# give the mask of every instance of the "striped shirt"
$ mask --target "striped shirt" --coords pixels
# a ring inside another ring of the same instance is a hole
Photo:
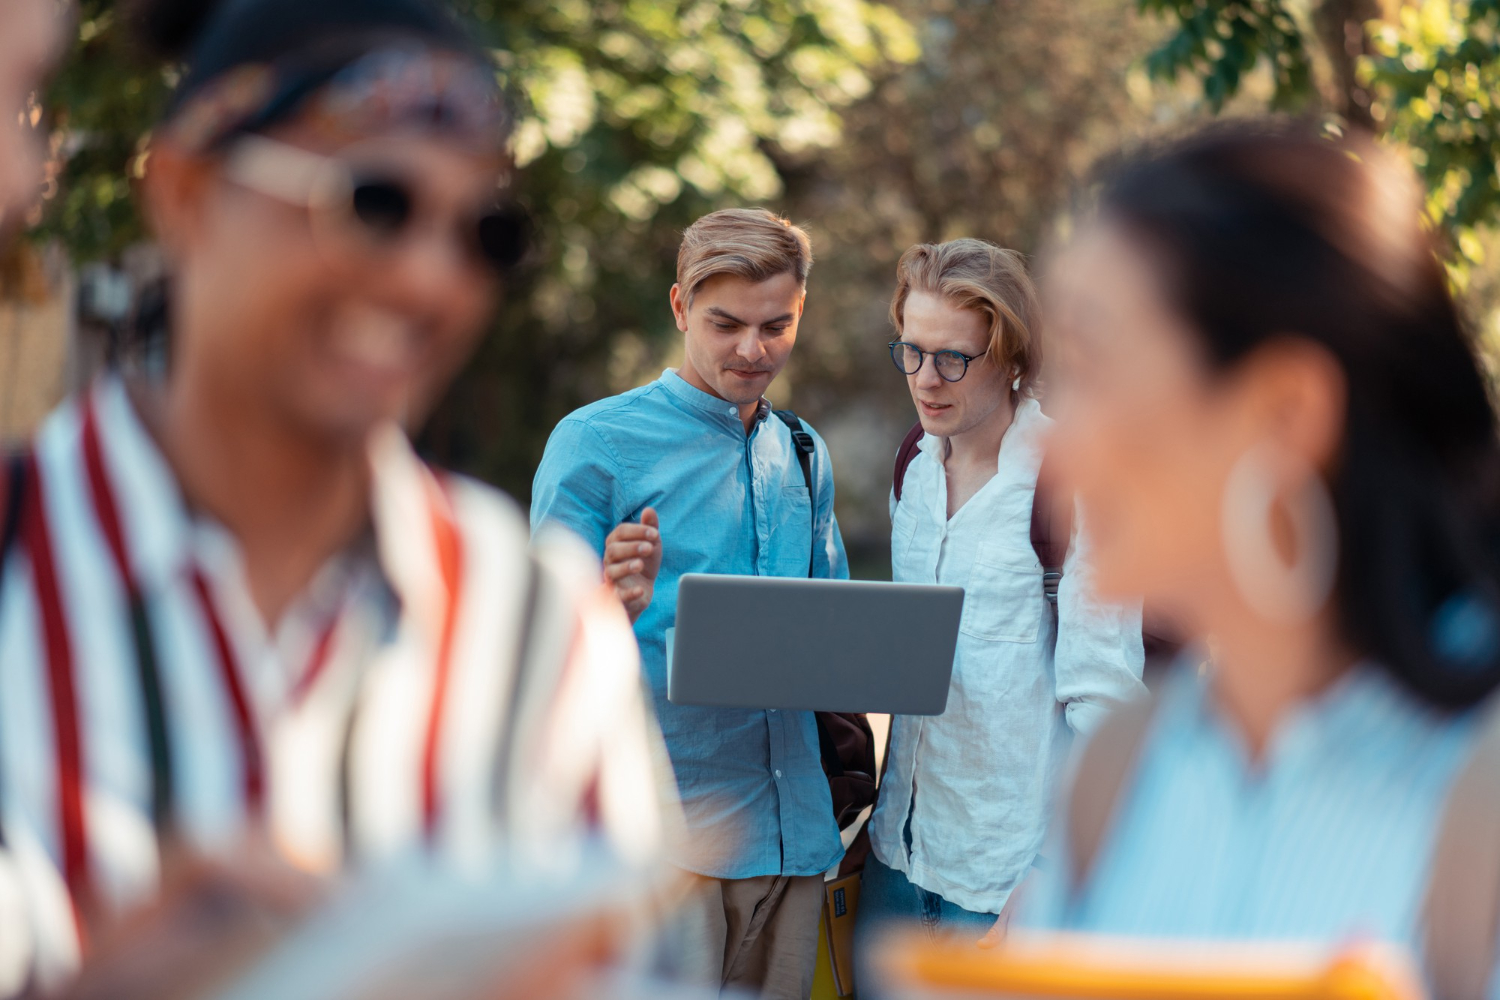
[[[630,861],[646,861],[660,849],[664,792],[629,623],[601,583],[597,559],[577,540],[558,532],[530,545],[525,517],[502,496],[477,484],[429,471],[394,427],[377,433],[371,444],[372,495],[370,535],[326,564],[272,630],[252,602],[237,541],[226,529],[189,507],[119,381],[108,378],[49,418],[20,467],[15,538],[0,575],[0,996],[30,972],[48,984],[66,975],[80,958],[77,912],[97,905],[113,911],[149,899],[156,886],[164,837],[210,852],[231,850],[248,831],[263,832],[294,862],[315,872],[374,865],[423,851],[457,866],[478,866],[500,855],[521,863],[565,865],[587,843],[602,837]]]
[[[1259,762],[1249,761],[1242,739],[1214,706],[1209,680],[1181,667],[1164,685],[1136,769],[1124,785],[1086,885],[1075,895],[1067,891],[1073,877],[1065,862],[1043,870],[1022,914],[1022,922],[1037,927],[1168,938],[1270,940],[1328,943],[1372,939],[1420,947],[1420,917],[1437,831],[1453,781],[1474,748],[1476,712],[1450,716],[1423,705],[1378,668],[1361,665],[1283,719]],[[1065,816],[1052,832],[1056,844],[1066,844]]]

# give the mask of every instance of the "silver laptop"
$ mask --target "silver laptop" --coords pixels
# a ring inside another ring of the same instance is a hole
[[[748,708],[937,715],[945,710],[964,595],[962,588],[870,582],[699,574],[680,577],[676,626],[667,636],[669,700],[675,704]]]

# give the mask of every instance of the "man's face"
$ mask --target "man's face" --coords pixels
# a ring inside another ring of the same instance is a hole
[[[698,388],[742,407],[757,404],[788,360],[794,346],[806,292],[793,273],[787,272],[757,283],[734,275],[716,275],[700,284],[690,303],[680,286],[672,286],[671,300],[678,327],[685,335],[685,358],[680,375]]]
[[[22,226],[40,191],[43,156],[42,138],[37,126],[40,121],[40,108],[36,101],[36,93],[61,48],[65,22],[61,5],[54,0],[0,0],[0,240]]]
[[[988,353],[990,338],[988,318],[976,310],[960,308],[938,294],[914,290],[905,302],[900,339],[927,353],[918,372],[907,377],[908,385],[924,431],[938,437],[952,437],[973,431],[995,419],[1000,412],[1009,413],[1011,380],[994,364]],[[949,382],[938,375],[933,354],[948,349],[973,358],[958,382]]]

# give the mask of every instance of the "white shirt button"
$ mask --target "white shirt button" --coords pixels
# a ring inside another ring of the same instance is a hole
[[[780,769],[776,769],[774,772],[775,777],[779,779],[782,777],[782,772]]]
[[[778,711],[775,709],[771,709],[767,711],[771,714],[774,714]]]

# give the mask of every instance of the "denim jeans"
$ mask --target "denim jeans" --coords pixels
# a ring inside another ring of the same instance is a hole
[[[905,875],[881,863],[872,851],[866,861],[862,876],[856,928],[856,976],[860,1000],[880,1000],[888,992],[871,960],[874,948],[878,947],[881,932],[896,924],[919,925],[930,934],[955,933],[977,941],[997,920],[996,914],[972,912],[944,899],[937,894],[914,885]]]
[[[863,873],[857,919],[861,932],[891,921],[919,922],[923,928],[935,933],[939,931],[959,931],[967,935],[971,929],[976,940],[995,923],[997,915],[970,911],[912,883],[906,875],[885,865],[872,853],[867,859]]]

